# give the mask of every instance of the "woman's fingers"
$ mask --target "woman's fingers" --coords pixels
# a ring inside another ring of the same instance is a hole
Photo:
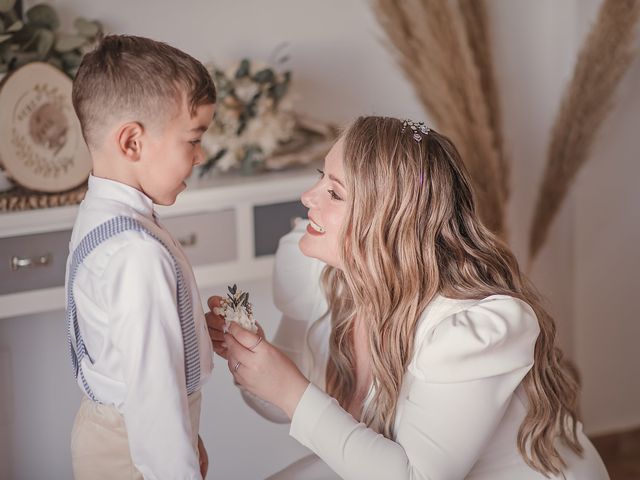
[[[239,326],[236,322],[230,322],[229,326],[228,331],[233,337],[236,341],[240,343],[245,349],[252,349],[257,343],[259,339],[263,335],[259,335],[243,328]]]
[[[229,354],[228,358],[230,359],[230,363],[232,358],[237,361],[239,361],[244,364],[250,364],[253,360],[254,352],[248,349],[241,343],[231,334],[227,334],[225,337],[225,340]]]
[[[260,326],[258,326],[258,332],[255,334],[238,326],[235,322],[231,322],[227,330],[224,318],[211,311],[205,314],[208,331],[214,352],[228,361],[229,368],[234,375],[240,367],[236,368],[238,360],[242,363],[244,355],[245,363],[250,361],[250,357],[253,353],[252,349],[257,347],[261,342],[264,337],[264,332]],[[212,310],[220,305],[222,297],[217,296],[213,296],[208,299],[208,306]],[[225,333],[226,329],[231,335]]]
[[[265,334],[263,329],[260,324],[256,322],[257,330],[257,335],[263,338],[265,337]]]

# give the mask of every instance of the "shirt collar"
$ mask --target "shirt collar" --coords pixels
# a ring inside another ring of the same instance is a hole
[[[88,190],[85,196],[86,199],[95,198],[105,198],[125,205],[133,209],[142,215],[155,221],[156,217],[153,201],[149,197],[139,190],[135,188],[120,182],[90,175],[88,181]]]

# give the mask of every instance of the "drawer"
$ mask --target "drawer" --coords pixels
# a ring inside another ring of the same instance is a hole
[[[48,288],[64,286],[66,262],[71,234],[70,230],[38,234],[0,238],[0,250],[2,258],[0,269],[0,295],[9,294],[27,290]]]
[[[237,239],[236,218],[234,209],[163,218],[162,223],[166,228],[182,246],[192,266],[228,262],[237,260]]]
[[[307,210],[299,200],[288,202],[257,206],[254,207],[254,236],[255,256],[273,255],[276,251],[280,238],[293,229],[293,219],[297,217],[307,218]]]

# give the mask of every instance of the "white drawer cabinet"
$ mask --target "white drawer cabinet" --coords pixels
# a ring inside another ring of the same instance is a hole
[[[12,236],[0,239],[0,250],[3,258],[0,264],[0,296],[24,291],[54,287],[64,285],[66,259],[71,230],[63,230],[36,234]]]
[[[192,179],[188,188],[172,207],[157,207],[162,223],[182,244],[194,268],[196,279],[201,287],[266,278],[272,274],[273,257],[279,238],[289,230],[294,217],[305,215],[305,210],[299,200],[301,193],[312,185],[315,179],[315,169],[311,166],[300,169],[248,177],[228,175],[202,180]],[[71,206],[13,213],[0,214],[0,319],[64,308],[64,272],[71,229],[77,212],[77,207]]]
[[[161,222],[181,245],[193,268],[202,265],[218,264],[226,262],[233,262],[238,259],[236,219],[235,210],[230,208],[223,210],[170,217],[165,219]]]
[[[81,394],[72,375],[68,353],[64,307],[64,271],[70,234],[78,207],[61,207],[0,215],[0,479],[72,479],[69,445],[70,432]],[[193,266],[203,302],[211,295],[224,293],[229,282],[237,282],[251,293],[254,308],[269,339],[273,336],[281,316],[271,301],[271,275],[278,238],[289,230],[292,217],[306,214],[299,202],[299,195],[315,181],[316,172],[311,168],[252,177],[224,177],[203,181],[193,181],[174,206],[157,208],[161,221],[182,244]],[[243,402],[223,360],[216,358],[216,370],[204,389],[200,432],[203,437],[212,461],[210,478],[262,478],[309,453],[288,435],[288,426],[273,424],[258,418]],[[240,463],[236,452],[251,451],[253,463]],[[21,259],[20,268],[9,269],[12,256]]]

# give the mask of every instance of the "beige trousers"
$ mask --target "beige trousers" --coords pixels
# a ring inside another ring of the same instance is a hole
[[[123,416],[119,413],[115,407],[99,404],[83,396],[82,401],[74,422],[71,438],[71,452],[73,473],[75,480],[142,480],[143,476],[136,468],[131,458],[127,434]],[[194,434],[193,445],[197,454],[197,445],[201,396],[199,391],[189,396],[189,405],[192,427]]]

